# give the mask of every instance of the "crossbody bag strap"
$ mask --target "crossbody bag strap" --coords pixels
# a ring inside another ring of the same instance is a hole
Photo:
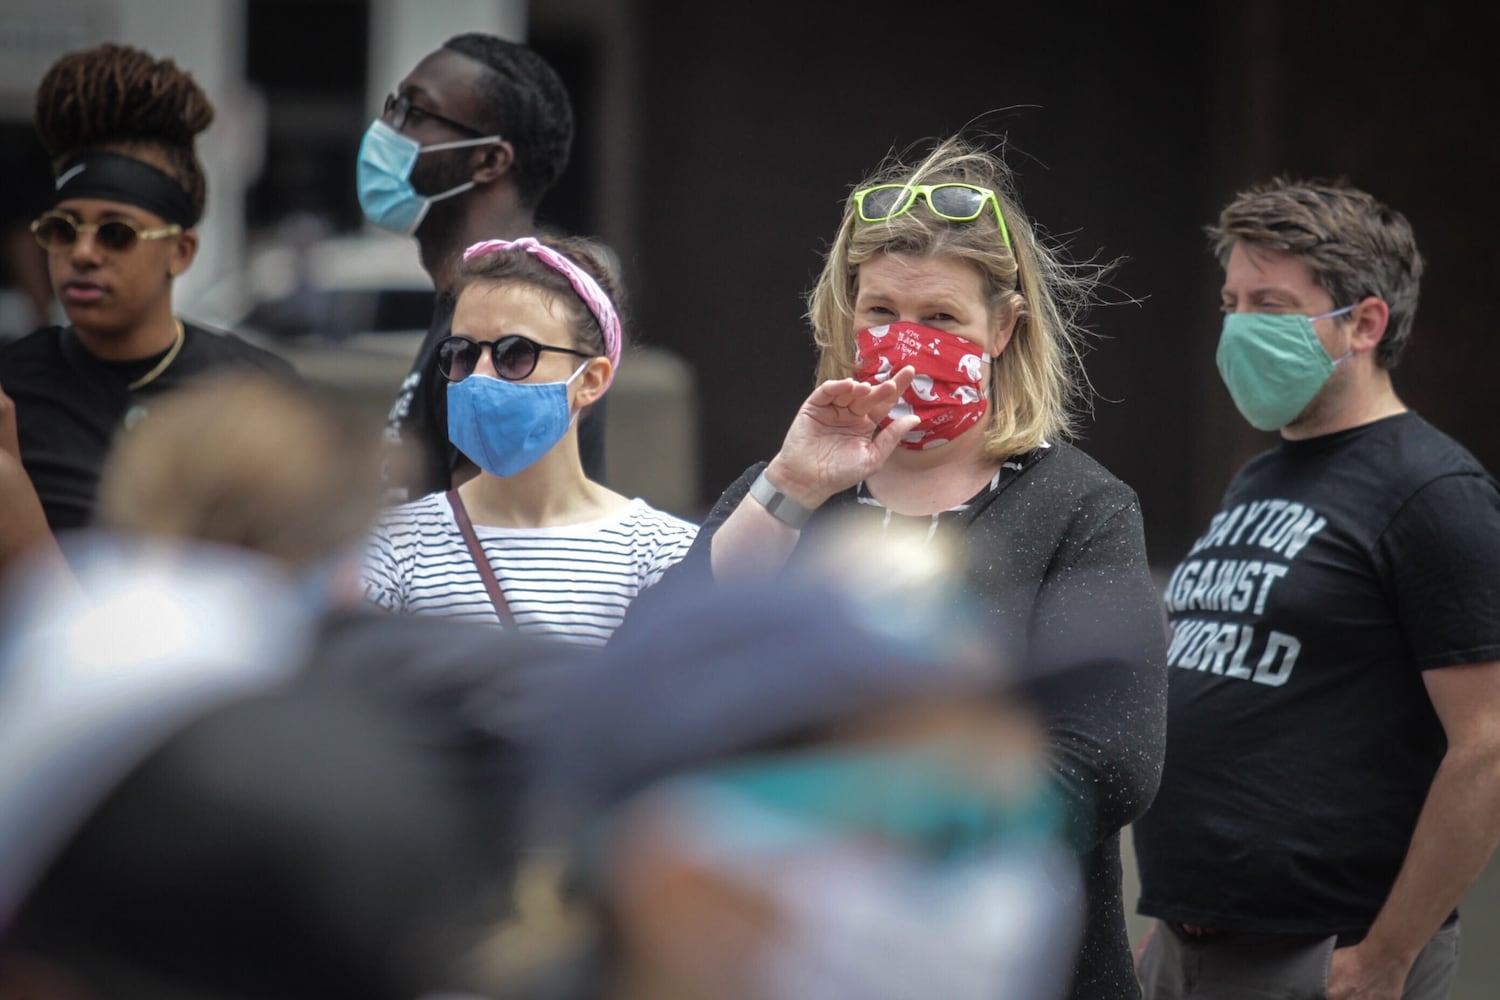
[[[514,630],[518,628],[495,574],[482,548],[462,500],[456,489],[450,489],[445,495],[469,550],[472,559],[486,587],[497,615],[505,628]]]

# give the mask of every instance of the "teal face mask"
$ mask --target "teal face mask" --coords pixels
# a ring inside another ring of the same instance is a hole
[[[703,832],[742,853],[787,850],[836,839],[878,838],[935,861],[954,861],[975,856],[1000,842],[1049,842],[1059,831],[1058,802],[1050,786],[1039,782],[1017,797],[1004,797],[998,790],[982,788],[942,751],[920,746],[886,749],[826,749],[755,758],[708,769],[677,779],[675,788],[696,797]]]
[[[1238,409],[1250,424],[1263,431],[1277,430],[1290,424],[1307,406],[1331,376],[1336,366],[1349,357],[1352,351],[1337,359],[1330,358],[1312,327],[1316,321],[1346,314],[1356,308],[1352,305],[1320,315],[1253,313],[1230,313],[1225,316],[1216,355],[1217,368]]]
[[[754,926],[739,913],[705,911],[705,934],[744,932],[751,947],[725,964],[686,972],[735,983],[734,996],[762,1000],[792,997],[891,1000],[932,995],[950,1000],[1056,996],[1073,963],[1083,909],[1076,854],[1062,840],[1061,802],[1040,774],[1015,789],[998,773],[1013,765],[1041,768],[1040,762],[1017,750],[1022,759],[961,760],[950,746],[863,747],[847,744],[743,759],[666,780],[645,792],[635,807],[649,809],[652,850],[668,852],[696,872],[758,900]]]
[[[983,787],[943,750],[919,744],[895,748],[832,747],[750,757],[677,775],[639,794],[643,797],[672,801],[682,816],[691,815],[695,839],[731,856],[748,859],[772,855],[823,850],[834,844],[875,840],[898,847],[907,857],[938,865],[967,863],[1000,845],[1036,847],[1064,842],[1062,803],[1055,787],[1042,776],[1030,781],[1031,760],[1009,761],[1023,770],[1006,781],[1015,788]],[[608,846],[616,831],[613,820],[606,820],[583,837],[579,870],[585,880],[602,883]]]

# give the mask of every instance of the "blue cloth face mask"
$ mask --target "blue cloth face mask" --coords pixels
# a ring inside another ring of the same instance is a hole
[[[1263,431],[1277,430],[1290,424],[1308,405],[1331,376],[1337,365],[1352,355],[1352,350],[1335,360],[1329,356],[1317,336],[1312,323],[1352,312],[1353,305],[1318,315],[1255,313],[1230,313],[1225,316],[1216,354],[1217,368],[1237,408],[1251,425]]]
[[[358,197],[365,217],[376,226],[403,235],[413,234],[434,203],[454,196],[475,187],[472,180],[435,195],[425,196],[415,191],[411,181],[411,175],[418,157],[424,153],[483,145],[501,140],[499,135],[422,146],[377,118],[367,129],[360,148],[356,170]]]
[[[447,386],[448,428],[450,442],[484,471],[506,478],[525,470],[551,450],[566,433],[573,419],[567,389],[584,369],[584,363],[566,381],[536,384],[512,382],[476,373]]]

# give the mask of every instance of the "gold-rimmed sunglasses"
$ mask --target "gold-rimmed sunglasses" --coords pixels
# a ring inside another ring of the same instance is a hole
[[[181,225],[173,224],[152,228],[139,228],[127,221],[116,219],[93,224],[80,223],[61,213],[48,212],[33,221],[30,228],[38,243],[49,252],[71,248],[82,236],[92,235],[97,244],[111,252],[124,252],[136,245],[137,241],[161,239],[177,235],[183,231]]]

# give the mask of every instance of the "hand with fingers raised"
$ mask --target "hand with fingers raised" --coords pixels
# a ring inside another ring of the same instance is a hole
[[[848,378],[822,382],[801,405],[779,451],[766,468],[766,476],[789,497],[807,508],[816,508],[833,495],[852,486],[881,468],[901,439],[920,421],[915,415],[907,414],[880,426],[915,377],[915,368],[905,367],[885,382],[867,383]]]

